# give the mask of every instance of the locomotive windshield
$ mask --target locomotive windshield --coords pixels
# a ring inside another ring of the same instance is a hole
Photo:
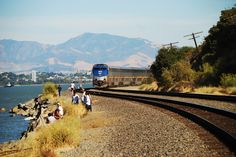
[[[97,67],[93,68],[93,75],[96,76],[107,76],[108,74],[108,68],[102,67]]]

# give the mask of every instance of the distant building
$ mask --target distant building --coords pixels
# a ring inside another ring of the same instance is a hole
[[[36,71],[33,70],[32,73],[32,81],[35,82],[37,81],[37,78]]]

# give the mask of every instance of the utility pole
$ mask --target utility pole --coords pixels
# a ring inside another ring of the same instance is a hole
[[[193,33],[183,36],[186,37],[192,36],[193,37],[188,40],[192,40],[193,38],[194,42],[197,52],[199,52],[198,47],[196,40],[196,38],[200,37],[201,36],[196,36],[196,34],[199,34],[204,32],[203,31],[199,32]]]
[[[172,49],[174,44],[180,43],[178,42],[175,42],[171,43],[162,45],[163,47],[167,46],[171,48],[169,49]]]

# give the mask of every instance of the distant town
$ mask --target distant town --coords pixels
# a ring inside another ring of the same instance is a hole
[[[25,85],[42,84],[46,82],[53,82],[57,84],[68,83],[74,82],[77,83],[88,83],[92,82],[91,71],[82,71],[74,73],[67,73],[41,72],[32,71],[32,72],[25,74],[17,74],[10,72],[6,72],[0,73],[0,86],[5,86],[10,83],[12,85]]]

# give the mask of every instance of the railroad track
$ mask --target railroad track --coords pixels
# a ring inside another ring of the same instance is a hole
[[[209,131],[213,134],[225,144],[230,150],[236,154],[236,113],[207,106],[206,106],[199,104],[194,103],[190,103],[179,101],[153,97],[145,96],[144,95],[125,92],[124,93],[112,91],[104,91],[92,89],[88,90],[94,95],[110,97],[124,99],[141,102],[147,104],[148,104],[166,109],[171,111],[177,113],[182,116],[189,119],[198,124]]]
[[[118,92],[130,93],[141,94],[155,95],[168,96],[178,97],[189,98],[195,98],[199,99],[214,100],[221,101],[232,102],[236,103],[236,96],[232,96],[218,95],[206,94],[202,94],[184,93],[166,92],[148,91],[135,90],[131,90],[113,89],[98,89],[103,91]],[[92,89],[94,88],[90,88],[88,89]]]

